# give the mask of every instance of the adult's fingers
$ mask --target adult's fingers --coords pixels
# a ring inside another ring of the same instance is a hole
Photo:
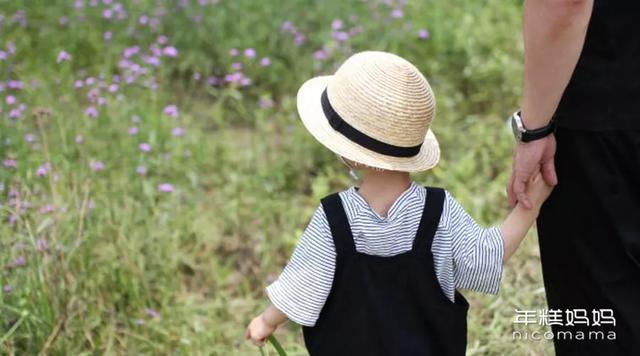
[[[513,190],[518,202],[522,203],[527,209],[531,209],[533,206],[530,200],[526,194],[526,180],[530,177],[523,177],[515,176],[513,184]]]
[[[510,176],[508,181],[506,190],[507,190],[508,201],[511,208],[514,208],[516,204],[517,200],[516,195],[515,196],[513,189],[514,176],[513,172]]]
[[[555,186],[558,182],[558,181],[555,169],[554,159],[552,157],[550,160],[542,164],[541,171],[542,171],[542,175],[546,183],[551,186]]]

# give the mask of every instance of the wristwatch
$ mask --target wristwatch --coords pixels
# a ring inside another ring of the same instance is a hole
[[[529,142],[543,138],[553,133],[555,129],[555,121],[553,118],[546,126],[539,128],[530,130],[525,127],[522,121],[521,111],[516,111],[511,117],[511,124],[513,132],[515,138],[518,143],[524,143]]]

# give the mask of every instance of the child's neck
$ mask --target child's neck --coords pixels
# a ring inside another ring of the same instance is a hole
[[[363,169],[363,175],[362,182],[358,190],[358,192],[380,216],[386,217],[389,209],[400,195],[409,188],[411,181],[410,175],[406,172],[390,171],[377,171],[370,169]]]

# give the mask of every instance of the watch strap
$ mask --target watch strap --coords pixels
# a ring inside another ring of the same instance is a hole
[[[525,142],[523,143],[534,141],[545,137],[551,134],[555,131],[556,125],[556,121],[553,117],[550,122],[546,125],[542,127],[534,129],[527,129],[524,124],[521,111],[516,111],[512,117],[512,122],[517,123],[518,128],[516,138],[520,142]]]
[[[548,124],[540,128],[534,129],[525,129],[521,136],[521,142],[529,142],[543,138],[551,134],[555,131],[555,120],[553,120]]]

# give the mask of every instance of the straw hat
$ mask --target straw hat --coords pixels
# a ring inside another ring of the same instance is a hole
[[[297,93],[297,106],[302,121],[309,132],[321,143],[335,153],[356,162],[369,166],[392,170],[412,172],[428,170],[437,164],[440,154],[439,145],[430,127],[435,115],[435,99],[430,85],[417,68],[403,58],[390,53],[369,51],[356,54],[347,59],[334,75],[315,77],[304,83]]]

